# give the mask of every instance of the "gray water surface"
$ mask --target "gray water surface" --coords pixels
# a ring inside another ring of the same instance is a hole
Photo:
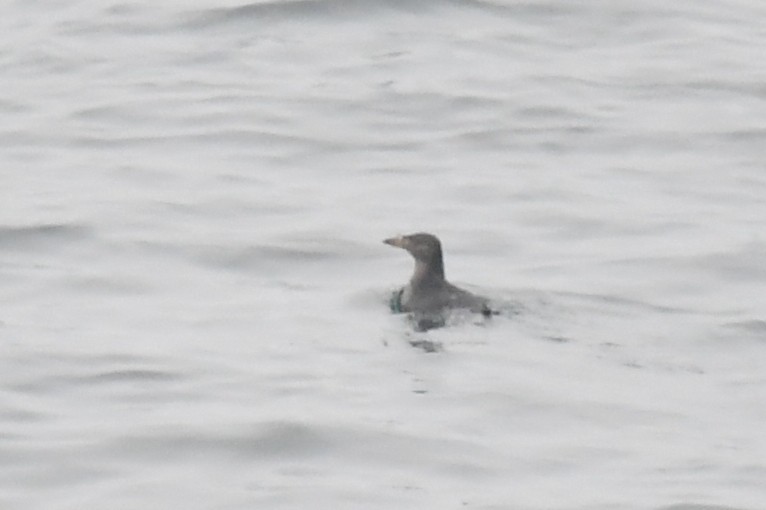
[[[766,65],[766,5],[755,1],[510,1],[356,0],[243,2],[202,0],[166,4],[81,1],[8,3],[0,20],[0,505],[7,510],[250,509],[418,509],[759,510],[766,498],[766,300]],[[449,280],[493,298],[505,312],[488,322],[470,320],[422,334],[387,309],[388,294],[407,280],[413,264],[406,254],[380,243],[385,237],[417,231],[433,232],[443,239]],[[434,354],[410,346],[419,343],[440,346]]]

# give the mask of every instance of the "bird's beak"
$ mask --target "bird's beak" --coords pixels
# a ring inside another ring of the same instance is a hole
[[[386,239],[383,242],[386,244],[397,247],[402,248],[404,248],[405,240],[404,236],[397,236],[397,237]]]

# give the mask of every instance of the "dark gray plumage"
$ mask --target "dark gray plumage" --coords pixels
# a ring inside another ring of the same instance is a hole
[[[443,258],[441,243],[436,236],[426,233],[417,233],[383,240],[384,243],[407,250],[415,260],[415,270],[408,284],[394,295],[391,308],[397,311],[414,313],[418,321],[424,317],[427,323],[434,322],[429,328],[444,324],[444,312],[454,309],[465,309],[487,316],[493,314],[488,304],[488,300],[452,285],[445,278]]]

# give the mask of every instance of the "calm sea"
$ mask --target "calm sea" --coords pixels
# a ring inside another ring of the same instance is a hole
[[[266,509],[761,510],[766,497],[766,4],[756,0],[583,0],[353,0],[126,2],[6,1],[0,23],[0,504],[2,510]],[[493,298],[503,314],[421,334],[387,308],[389,293],[407,280],[413,265],[407,254],[382,244],[383,238],[421,230],[441,236],[450,281]],[[438,346],[432,354],[409,344]]]

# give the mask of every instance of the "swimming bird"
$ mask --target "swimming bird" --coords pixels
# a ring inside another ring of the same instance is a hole
[[[393,294],[391,301],[391,309],[396,312],[411,312],[417,328],[423,330],[444,325],[448,312],[455,309],[462,309],[488,316],[493,314],[487,299],[454,286],[445,279],[444,264],[441,243],[437,237],[428,233],[416,233],[383,240],[385,244],[404,249],[410,253],[415,260],[414,272],[408,284]]]

